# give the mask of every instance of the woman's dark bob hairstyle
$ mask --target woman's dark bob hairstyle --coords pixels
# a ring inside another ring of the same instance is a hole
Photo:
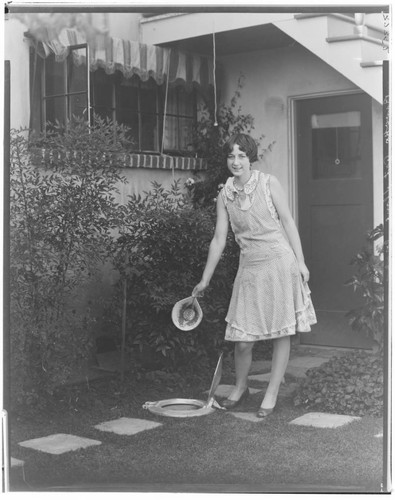
[[[240,150],[244,152],[248,157],[251,163],[258,160],[258,156],[257,145],[254,139],[250,136],[242,133],[232,135],[225,144],[223,149],[226,156],[232,152],[234,145],[238,145]]]

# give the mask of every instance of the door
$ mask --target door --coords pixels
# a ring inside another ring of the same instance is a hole
[[[352,287],[345,286],[345,282],[352,276],[354,269],[350,264],[352,257],[366,244],[365,233],[373,228],[373,192],[371,106],[371,98],[364,94],[350,94],[329,97],[301,100],[296,103],[298,201],[298,224],[307,266],[311,274],[310,283],[313,303],[316,309],[318,323],[314,326],[311,334],[302,334],[301,343],[357,348],[369,348],[371,344],[362,332],[355,332],[349,326],[345,313],[362,302],[361,298],[354,293]]]

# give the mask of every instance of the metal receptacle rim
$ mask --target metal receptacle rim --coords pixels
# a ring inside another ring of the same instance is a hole
[[[206,402],[200,400],[179,398],[173,398],[154,402],[146,402],[143,406],[144,409],[148,409],[152,413],[164,416],[185,418],[186,417],[193,417],[206,415],[215,411],[211,404],[209,407]],[[172,409],[171,406],[177,406],[175,405],[197,406],[197,408],[188,410]]]

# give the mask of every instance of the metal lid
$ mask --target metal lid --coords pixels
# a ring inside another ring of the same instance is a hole
[[[223,353],[222,351],[218,360],[217,364],[211,384],[208,396],[207,403],[208,405],[210,401],[214,396],[215,392],[220,382],[222,374],[222,365]]]

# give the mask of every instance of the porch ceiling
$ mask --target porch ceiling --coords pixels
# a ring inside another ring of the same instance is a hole
[[[296,43],[291,37],[287,35],[272,24],[266,24],[250,27],[216,33],[215,37],[216,51],[217,56],[254,51],[256,50],[271,49],[290,46]],[[211,55],[213,51],[213,39],[212,34],[197,37],[184,39],[173,42],[162,44],[166,47],[172,47],[204,55]]]

